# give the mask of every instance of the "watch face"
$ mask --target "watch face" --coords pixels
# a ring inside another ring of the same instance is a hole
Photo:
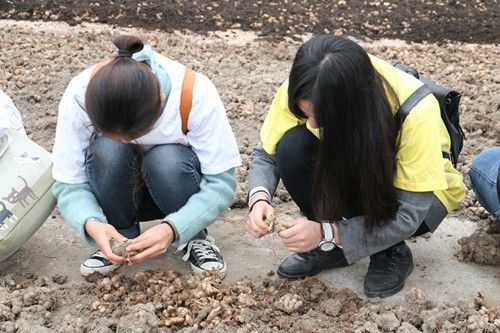
[[[325,242],[321,244],[320,247],[321,250],[327,252],[332,250],[337,246],[332,242]]]

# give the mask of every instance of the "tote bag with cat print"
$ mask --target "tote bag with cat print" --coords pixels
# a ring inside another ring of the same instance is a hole
[[[8,146],[0,157],[0,261],[3,261],[19,249],[45,221],[55,207],[56,201],[51,192],[53,181],[51,174],[52,163],[48,152],[27,138],[23,132],[11,128],[6,130],[9,139]]]

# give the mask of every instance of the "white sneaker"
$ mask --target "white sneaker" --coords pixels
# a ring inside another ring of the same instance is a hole
[[[85,262],[80,265],[80,271],[83,276],[87,276],[97,272],[103,275],[107,275],[118,269],[122,265],[116,265],[109,261],[102,251],[98,250],[90,256]]]
[[[213,270],[216,270],[223,274],[225,274],[227,268],[219,249],[214,243],[213,239],[196,239],[189,241],[183,259],[185,261],[190,261],[191,268],[195,272],[209,272]]]
[[[0,130],[0,157],[3,155],[9,146],[10,142],[10,138],[7,133],[3,133],[5,132],[1,129]]]

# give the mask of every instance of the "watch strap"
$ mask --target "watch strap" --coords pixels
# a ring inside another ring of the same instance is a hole
[[[321,223],[323,232],[323,240],[330,242],[334,240],[333,230],[332,226],[328,223]]]

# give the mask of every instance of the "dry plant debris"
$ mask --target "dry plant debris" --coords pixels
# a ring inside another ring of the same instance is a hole
[[[264,279],[259,285],[244,279],[230,284],[223,284],[218,275],[209,273],[184,275],[171,271],[146,271],[131,275],[117,274],[107,277],[94,276],[91,282],[80,285],[62,286],[46,278],[33,276],[17,277],[6,276],[0,279],[0,332],[84,333],[91,332],[109,333],[118,332],[191,332],[237,332],[241,333],[260,332],[305,332],[316,333],[339,332],[390,332],[399,333],[422,332],[428,333],[447,332],[495,333],[500,331],[500,307],[487,303],[481,294],[469,302],[459,302],[455,304],[436,304],[430,301],[421,289],[412,289],[407,292],[404,302],[398,305],[391,305],[375,300],[365,302],[351,290],[333,288],[314,278],[291,282],[277,279]]]

